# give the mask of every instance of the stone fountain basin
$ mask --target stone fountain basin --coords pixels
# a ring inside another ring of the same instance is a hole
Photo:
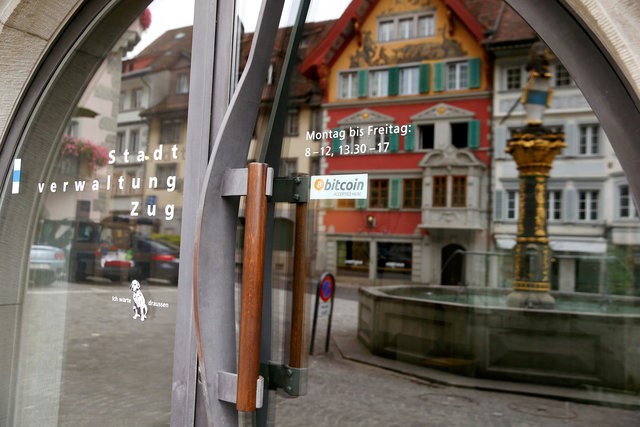
[[[602,387],[634,392],[640,391],[640,298],[578,294],[552,293],[557,302],[554,310],[509,308],[504,303],[510,290],[487,288],[424,286],[387,286],[359,288],[358,337],[371,352],[377,355],[467,375],[488,378],[575,387]]]

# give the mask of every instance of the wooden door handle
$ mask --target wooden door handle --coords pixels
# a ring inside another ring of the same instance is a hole
[[[263,163],[251,163],[248,168],[243,265],[239,343],[237,392],[236,407],[238,411],[256,411],[256,383],[259,377],[260,357],[260,348],[263,290],[263,281],[265,246],[265,230],[267,210],[266,184],[267,178],[267,165]]]

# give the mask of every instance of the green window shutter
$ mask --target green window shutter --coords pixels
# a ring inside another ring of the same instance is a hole
[[[419,93],[428,93],[430,89],[430,64],[420,64],[419,69]]]
[[[357,209],[366,209],[367,207],[367,199],[356,199],[355,201],[355,205]]]
[[[340,146],[342,141],[341,140],[339,137],[333,137],[331,143],[332,152],[335,154],[336,153],[340,153]],[[338,128],[337,128],[333,130],[335,131],[334,132],[338,133],[340,129]]]
[[[443,91],[445,88],[445,64],[441,62],[434,64],[434,91]]]
[[[467,133],[468,139],[467,144],[469,148],[479,148],[480,132],[480,124],[479,120],[471,120],[468,124],[468,135]]]
[[[398,67],[393,67],[389,69],[388,76],[388,96],[394,96],[398,95],[399,91],[399,71]]]
[[[358,97],[367,97],[368,95],[368,70],[359,70],[358,73],[357,78],[358,82]]]
[[[389,150],[392,152],[397,152],[399,149],[399,135],[398,133],[394,133],[389,135]]]
[[[481,70],[482,70],[480,58],[470,58],[469,61],[469,88],[480,88],[481,84]]]
[[[398,178],[392,178],[390,181],[390,190],[389,209],[400,209],[402,200],[402,179]]]
[[[408,126],[408,131],[406,135],[405,134],[404,150],[407,151],[414,151],[415,147],[414,138],[415,133],[414,131],[414,127],[411,123]]]

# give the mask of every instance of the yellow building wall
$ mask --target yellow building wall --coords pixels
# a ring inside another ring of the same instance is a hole
[[[416,6],[410,2],[398,2],[394,0],[384,0],[377,3],[361,26],[361,37],[354,37],[332,67],[328,81],[328,102],[353,102],[353,98],[343,100],[339,98],[339,72],[350,70],[383,68],[400,64],[436,63],[476,57],[482,60],[481,71],[481,83],[479,88],[455,91],[455,93],[487,90],[489,82],[484,68],[486,64],[486,55],[482,47],[463,23],[440,1],[422,1]],[[378,42],[378,23],[381,16],[391,17],[408,13],[423,13],[433,12],[435,19],[435,27],[434,36],[383,42]],[[433,90],[434,71],[432,66],[430,76],[431,80],[429,94],[440,93]],[[398,95],[393,98],[417,96],[416,95],[402,96]]]

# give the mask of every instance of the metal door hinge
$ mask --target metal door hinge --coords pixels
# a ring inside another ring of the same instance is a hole
[[[261,374],[265,377],[267,388],[271,390],[281,389],[291,396],[299,396],[306,395],[307,391],[307,384],[308,368],[294,368],[280,364],[270,363],[267,365],[261,364]]]

